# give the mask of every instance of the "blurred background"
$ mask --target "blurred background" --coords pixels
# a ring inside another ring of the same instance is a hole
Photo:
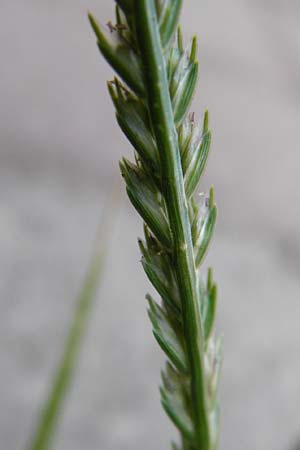
[[[185,38],[199,35],[200,83],[193,107],[199,118],[207,106],[210,110],[213,144],[209,164],[200,189],[207,190],[211,184],[215,184],[219,213],[216,235],[206,263],[214,267],[219,286],[218,332],[224,335],[225,355],[220,396],[222,408],[221,450],[292,450],[300,439],[300,213],[299,190],[300,60],[300,2],[295,0],[229,0],[225,1],[190,0],[185,2],[182,20]],[[113,73],[100,56],[86,17],[88,8],[104,23],[113,17],[114,2],[110,0],[0,0],[0,304],[0,399],[0,425],[1,447],[6,450],[24,449],[30,437],[61,353],[77,294],[90,257],[103,206],[113,181],[119,177],[118,161],[121,155],[131,156],[132,150],[116,125],[105,82]],[[159,374],[164,358],[152,337],[143,294],[150,288],[140,266],[136,238],[142,234],[141,222],[129,204],[122,189],[120,210],[117,215],[103,278],[76,374],[52,450],[135,450],[166,449],[175,432],[160,407],[158,388]]]

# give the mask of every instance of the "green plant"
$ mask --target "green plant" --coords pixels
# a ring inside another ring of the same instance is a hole
[[[48,396],[44,402],[35,432],[28,447],[28,450],[48,450],[51,446],[59,421],[66,395],[71,384],[75,368],[78,360],[81,343],[85,334],[94,301],[101,276],[109,239],[108,238],[111,231],[111,224],[117,205],[117,190],[115,188],[109,197],[105,208],[103,214],[97,237],[94,245],[93,254],[83,283],[78,296],[73,317],[66,340],[61,359],[51,385]]]
[[[182,0],[117,0],[115,24],[109,22],[106,29],[100,26],[90,13],[89,18],[97,38],[99,50],[119,76],[107,84],[116,112],[117,122],[135,149],[135,164],[123,158],[120,165],[130,200],[144,221],[144,241],[139,240],[144,270],[161,298],[160,306],[148,293],[149,313],[155,338],[168,357],[168,361],[162,375],[161,399],[164,409],[180,432],[182,450],[216,450],[218,443],[218,414],[217,389],[221,359],[221,343],[213,337],[213,327],[216,307],[217,289],[209,268],[206,284],[201,279],[199,268],[204,258],[213,233],[216,219],[216,209],[212,187],[208,196],[197,197],[195,193],[207,160],[211,139],[207,110],[205,111],[202,130],[195,124],[194,115],[187,112],[196,86],[198,70],[196,37],[187,49],[183,49],[183,39],[178,23]],[[179,448],[177,444],[172,444],[174,450]]]

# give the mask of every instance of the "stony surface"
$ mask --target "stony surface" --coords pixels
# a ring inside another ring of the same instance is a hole
[[[215,183],[220,213],[216,237],[207,262],[214,265],[220,291],[218,328],[225,338],[225,357],[221,390],[222,410],[221,450],[291,450],[300,437],[299,399],[300,395],[300,257],[299,148],[300,93],[299,86],[300,60],[299,2],[292,0],[228,0],[224,2],[190,0],[185,7],[183,24],[188,36],[195,30],[200,37],[201,81],[195,104],[195,111],[210,107],[214,135],[213,151],[202,190]],[[130,148],[114,124],[112,108],[105,90],[105,81],[112,73],[99,57],[85,15],[87,7],[105,21],[111,17],[112,0],[21,1],[1,0],[0,23],[1,74],[0,79],[0,295],[1,401],[0,424],[1,448],[8,450],[25,449],[60,354],[77,293],[88,261],[104,201],[112,181],[118,174],[117,161],[121,154],[130,154]],[[167,449],[174,431],[160,409],[157,387],[163,357],[154,343],[145,312],[144,292],[149,288],[138,262],[136,236],[141,233],[141,225],[123,195],[121,209],[117,218],[103,280],[78,368],[53,450]]]

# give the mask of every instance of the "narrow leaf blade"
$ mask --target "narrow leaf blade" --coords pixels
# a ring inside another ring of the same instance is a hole
[[[116,209],[112,206],[116,203],[116,190],[114,190],[103,213],[103,220],[100,226],[98,236],[95,245],[94,253],[81,290],[77,299],[77,303],[73,318],[65,345],[62,357],[56,373],[48,396],[43,407],[35,433],[27,450],[48,450],[52,441],[56,428],[59,416],[61,412],[66,395],[69,388],[79,355],[80,345],[87,327],[92,307],[96,294],[101,275],[108,242],[107,236],[110,232],[113,212]]]

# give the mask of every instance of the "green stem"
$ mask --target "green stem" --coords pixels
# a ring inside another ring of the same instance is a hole
[[[196,285],[196,274],[190,222],[189,220],[177,134],[175,126],[166,69],[159,33],[155,4],[154,0],[135,0],[135,11],[137,34],[144,71],[150,114],[160,154],[162,179],[164,184],[164,191],[173,239],[173,255],[181,298],[186,349],[187,349],[191,374],[191,386],[196,434],[197,450],[210,450],[210,438],[205,385],[203,333],[200,318]]]

